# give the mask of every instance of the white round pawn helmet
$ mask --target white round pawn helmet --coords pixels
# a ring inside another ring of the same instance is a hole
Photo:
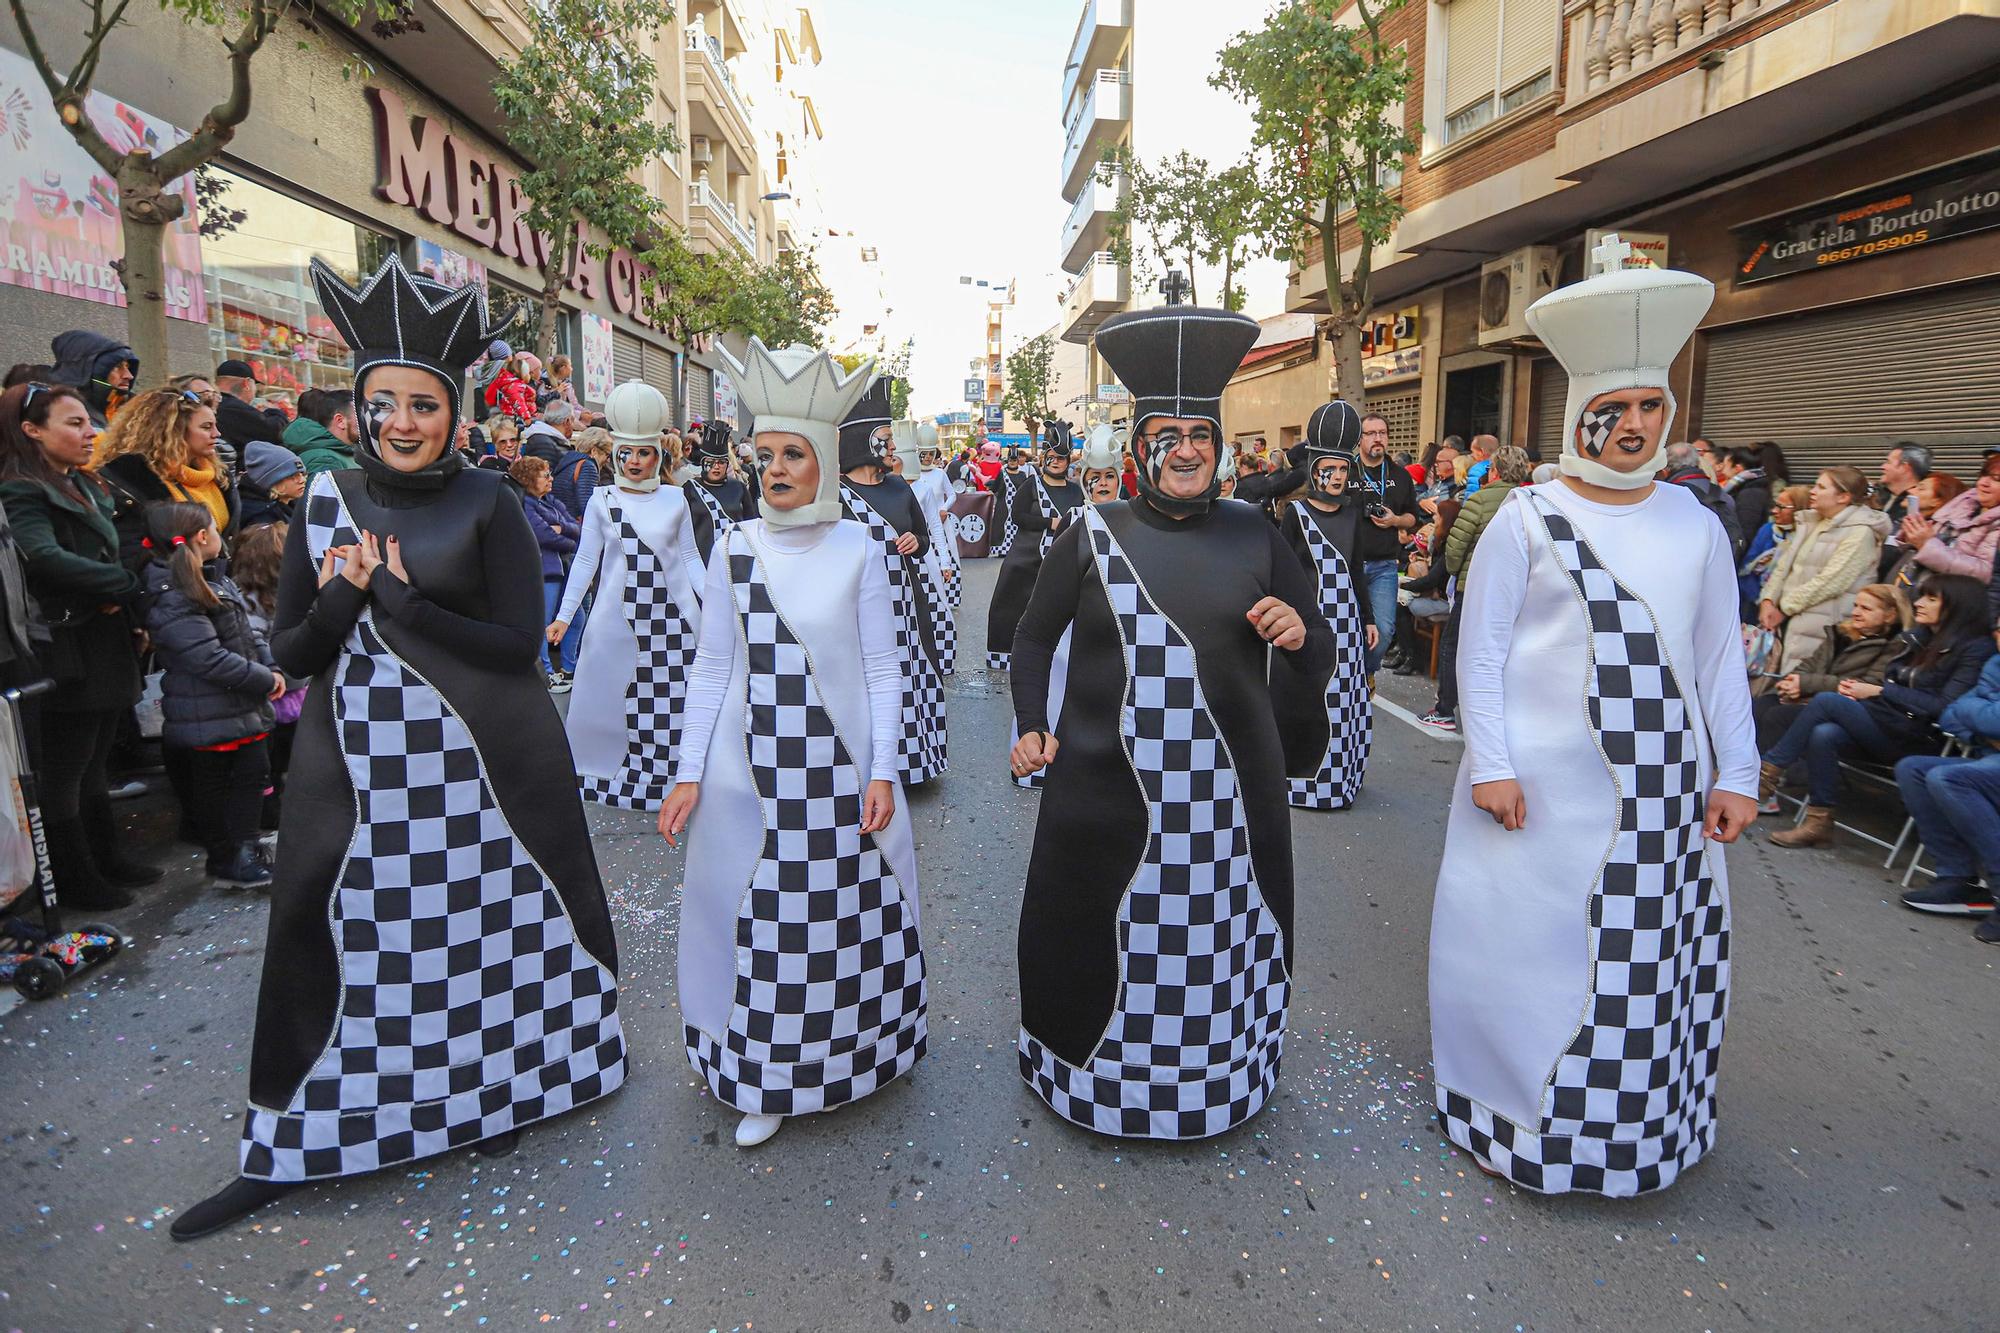
[[[656,387],[639,380],[629,380],[615,387],[606,400],[605,417],[614,441],[613,454],[619,488],[640,493],[657,490],[668,466],[662,434],[671,427],[671,410],[666,398]],[[655,452],[656,466],[653,477],[645,481],[634,481],[624,474],[624,461],[628,450],[641,447],[651,448]]]

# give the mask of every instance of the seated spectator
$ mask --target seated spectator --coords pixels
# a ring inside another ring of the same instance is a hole
[[[1923,584],[1915,604],[1916,627],[1904,652],[1892,661],[1881,684],[1842,679],[1836,692],[1815,694],[1776,745],[1764,752],[1759,794],[1760,804],[1771,800],[1787,768],[1803,759],[1808,765],[1808,799],[1804,820],[1798,827],[1771,835],[1771,844],[1789,848],[1823,846],[1831,841],[1842,784],[1840,763],[1849,758],[1888,764],[1910,755],[1936,751],[1942,741],[1936,724],[1949,704],[1972,687],[1995,650],[1983,581],[1957,576],[1932,576]]]
[[[290,522],[294,503],[305,493],[307,475],[301,458],[283,446],[254,441],[245,449],[243,470],[238,483],[240,498],[238,525],[242,531],[261,524]]]
[[[1796,513],[1809,507],[1811,489],[1802,485],[1787,485],[1774,494],[1770,516],[1750,541],[1739,570],[1738,582],[1742,606],[1742,618],[1745,624],[1756,624],[1763,590],[1782,547],[1796,531]]]
[[[1776,482],[1762,466],[1761,450],[1756,447],[1726,449],[1717,456],[1715,478],[1736,509],[1739,530],[1745,541],[1757,533],[1769,516]]]
[[[1811,489],[1811,511],[1798,514],[1795,535],[1782,547],[1760,596],[1758,623],[1768,630],[1785,632],[1778,674],[1789,674],[1816,652],[1832,626],[1847,617],[1858,589],[1876,580],[1877,558],[1890,527],[1887,516],[1860,503],[1867,483],[1855,468],[1837,467],[1822,471]]]
[[[507,472],[515,461],[521,457],[521,426],[512,418],[501,414],[488,419],[486,427],[492,452],[480,458],[476,465],[484,469]]]
[[[1916,755],[1900,760],[1895,768],[1898,785],[1923,845],[1934,858],[1935,878],[1931,885],[1905,893],[1900,901],[1914,910],[1943,915],[1985,915],[1974,936],[1983,943],[2000,943],[2000,915],[1995,915],[1993,889],[1978,877],[2000,875],[2000,655],[1989,659],[1976,685],[1952,703],[1940,718],[1940,729],[1973,748],[1971,755]]]
[[[1966,492],[1969,488],[1965,481],[1953,474],[1945,472],[1935,472],[1921,481],[1913,491],[1918,513],[1927,518],[1933,517],[1942,506]]]
[[[2000,455],[1989,456],[1972,490],[1955,497],[1937,509],[1933,518],[1914,511],[1902,520],[1899,536],[1910,554],[1904,558],[1930,573],[1953,574],[1984,580],[1991,576],[1996,549],[2000,549]],[[1905,587],[1917,570],[1906,571],[1900,560],[1896,572],[1904,577],[1889,580]]]
[[[1778,679],[1763,675],[1752,682],[1753,709],[1760,752],[1773,748],[1812,697],[1822,692],[1837,692],[1841,680],[1851,679],[1871,683],[1881,682],[1894,655],[1904,647],[1903,637],[1914,624],[1914,608],[1902,591],[1887,584],[1872,584],[1858,592],[1853,613],[1830,634],[1818,653],[1795,672]],[[1776,813],[1775,803],[1762,813]]]

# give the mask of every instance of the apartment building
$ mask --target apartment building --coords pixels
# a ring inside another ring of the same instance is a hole
[[[1388,414],[1399,447],[1483,431],[1557,453],[1567,378],[1524,326],[1524,309],[1548,289],[1578,279],[1597,234],[1614,229],[1654,261],[1700,273],[1717,283],[1716,304],[1673,372],[1682,438],[1700,434],[1726,445],[1775,439],[1793,459],[1795,478],[1837,461],[1872,465],[1888,443],[1910,439],[1943,448],[1945,465],[1970,476],[1983,445],[2000,442],[2000,69],[2000,21],[1986,5],[1955,0],[1411,0],[1388,21],[1414,72],[1405,115],[1422,148],[1404,163],[1399,190],[1407,212],[1390,243],[1377,249],[1366,377],[1369,403]],[[1325,268],[1315,245],[1294,265],[1286,305],[1296,312],[1327,312]],[[1329,353],[1318,345],[1299,371],[1324,383]]]
[[[483,282],[496,312],[520,312],[508,335],[523,348],[532,340],[540,276],[520,259],[518,160],[501,136],[490,83],[527,40],[525,0],[418,0],[423,30],[385,38],[319,16],[312,27],[287,23],[255,62],[256,110],[219,165],[222,207],[242,211],[242,223],[215,236],[199,236],[192,215],[169,235],[171,371],[209,369],[226,356],[248,360],[267,384],[292,390],[348,383],[347,357],[313,298],[306,265],[316,255],[351,273],[373,269],[390,251],[449,280]],[[820,228],[809,165],[821,132],[809,89],[820,46],[809,7],[764,0],[684,0],[653,51],[659,74],[652,115],[679,130],[683,150],[648,165],[644,181],[699,249],[732,248],[767,263]],[[121,252],[109,183],[54,124],[52,111],[0,144],[0,179],[42,181],[65,199],[93,201],[70,216],[22,194],[0,204],[11,243],[0,251],[0,318],[12,332],[12,359],[37,359],[55,332],[82,326],[124,336],[123,291],[104,267]],[[638,260],[623,250],[579,262],[564,297],[557,344],[575,360],[577,386],[594,406],[617,380],[642,377],[668,393],[681,420],[734,410],[708,347],[685,348],[647,322],[638,299]],[[209,30],[151,10],[135,13],[108,45],[98,79],[100,114],[164,139],[197,124],[226,81],[221,47]],[[0,48],[0,92],[43,110],[48,100],[10,29]]]

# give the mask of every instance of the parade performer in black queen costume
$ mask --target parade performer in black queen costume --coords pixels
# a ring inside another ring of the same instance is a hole
[[[1458,660],[1466,751],[1454,796],[1434,907],[1430,980],[1436,1095],[1446,1133],[1490,1171],[1531,1190],[1629,1196],[1668,1186],[1712,1146],[1730,964],[1728,895],[1722,850],[1755,818],[1758,766],[1736,611],[1733,554],[1725,531],[1687,489],[1654,481],[1675,410],[1668,370],[1711,304],[1711,283],[1684,271],[1636,269],[1602,273],[1541,297],[1525,317],[1570,375],[1559,478],[1513,492],[1483,531],[1466,589]],[[1606,264],[1626,249],[1613,238],[1593,257]]]
[[[1288,799],[1294,807],[1311,809],[1344,809],[1352,804],[1362,784],[1372,742],[1372,702],[1367,679],[1366,652],[1373,647],[1378,632],[1371,620],[1366,582],[1361,576],[1359,548],[1369,494],[1361,480],[1358,448],[1362,419],[1350,404],[1336,400],[1317,409],[1306,427],[1306,493],[1282,512],[1280,530],[1319,588],[1319,606],[1334,631],[1339,660],[1323,694],[1324,742],[1315,773],[1288,781]],[[1280,693],[1298,687],[1296,676],[1274,677],[1273,690]],[[1304,712],[1305,701],[1286,699]]]
[[[881,543],[863,524],[843,519],[836,424],[867,383],[866,367],[847,377],[829,356],[801,346],[772,352],[753,336],[744,365],[721,353],[743,401],[756,416],[754,445],[762,477],[760,516],[725,533],[708,567],[704,627],[691,686],[686,745],[658,827],[672,842],[692,818],[679,935],[679,994],[689,1058],[717,1100],[743,1114],[735,1141],[746,1148],[766,1141],[789,1116],[832,1110],[868,1095],[910,1069],[926,1050],[927,981],[918,930],[918,884],[912,831],[897,782],[902,656]]]
[[[1070,478],[1073,450],[1068,423],[1052,422],[1048,427],[1045,447],[1039,468],[1025,468],[1003,478],[1009,490],[1006,499],[1014,538],[998,572],[989,608],[987,643],[989,669],[1008,670],[1016,627],[1031,597],[1044,556],[1068,519],[1085,506],[1084,490]]]
[[[225,1227],[302,1182],[377,1171],[462,1146],[504,1152],[520,1128],[609,1094],[625,1079],[626,1049],[617,1014],[613,932],[559,718],[537,663],[543,616],[539,549],[515,493],[452,448],[466,369],[490,340],[483,293],[410,275],[394,256],[357,292],[317,259],[311,273],[320,305],[354,355],[358,469],[317,477],[287,543],[271,648],[287,678],[313,678],[291,758],[241,1144],[239,1180],[174,1220],[173,1236],[186,1240]]]
[[[756,516],[756,500],[749,487],[736,473],[732,442],[734,433],[728,423],[715,420],[692,432],[691,462],[698,471],[682,488],[694,515],[696,543],[704,563],[712,551],[716,533],[733,524]]]
[[[684,717],[686,681],[699,631],[704,568],[696,546],[699,506],[664,479],[668,462],[660,441],[671,412],[663,393],[643,381],[630,380],[614,388],[604,406],[613,440],[613,484],[594,489],[585,508],[583,535],[547,638],[559,644],[594,585],[598,607],[585,624],[565,726],[580,787],[587,799],[617,808],[655,811],[669,790]]]
[[[863,524],[878,540],[887,570],[905,659],[900,777],[905,784],[918,785],[942,774],[948,766],[948,741],[943,684],[946,645],[931,607],[931,586],[924,576],[923,562],[929,548],[929,530],[920,505],[908,482],[891,472],[887,463],[893,451],[889,378],[876,379],[839,425],[840,496],[847,517]]]
[[[1256,321],[1225,311],[1171,306],[1113,317],[1098,333],[1097,348],[1133,396],[1140,498],[1089,507],[1052,544],[1017,634],[1012,686],[1021,738],[1010,757],[1016,774],[1050,768],[1030,861],[1019,931],[1022,1002],[1020,1068],[1029,1086],[1063,1118],[1105,1134],[1167,1139],[1213,1136],[1255,1115],[1277,1082],[1289,998],[1293,873],[1285,773],[1310,773],[1319,753],[1287,753],[1287,739],[1312,728],[1315,719],[1282,715],[1269,675],[1296,674],[1315,715],[1336,651],[1312,581],[1274,527],[1252,506],[1218,501],[1222,390],[1259,333]],[[1051,659],[1066,628],[1074,635],[1061,730],[1052,736],[1044,711]]]

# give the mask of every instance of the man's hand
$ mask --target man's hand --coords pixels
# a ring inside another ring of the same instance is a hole
[[[1369,521],[1379,528],[1398,528],[1402,526],[1400,518],[1395,514],[1385,511],[1382,515],[1368,514]]]
[[[877,833],[887,828],[895,812],[894,786],[890,781],[879,779],[870,781],[864,795],[863,815],[859,831],[864,835]]]
[[[1704,820],[1704,833],[1708,839],[1725,844],[1736,842],[1746,828],[1756,820],[1758,814],[1756,801],[1748,796],[1716,789],[1710,793]]]
[[[905,533],[898,536],[893,544],[894,548],[898,553],[906,556],[914,554],[918,547],[919,540],[914,533]]]
[[[1380,632],[1379,627],[1371,623],[1365,627],[1365,641],[1367,649],[1372,652],[1378,647],[1380,640]]]
[[[1508,831],[1516,831],[1526,826],[1526,810],[1524,794],[1517,780],[1507,779],[1472,785],[1471,791],[1472,799],[1476,807],[1485,811]]]
[[[1786,617],[1774,601],[1766,600],[1760,603],[1758,621],[1761,628],[1774,632],[1782,626]]]
[[[686,827],[689,818],[698,801],[699,783],[678,783],[670,791],[663,803],[658,818],[658,829],[671,847],[678,847],[678,837]]]
[[[1276,597],[1267,596],[1259,601],[1246,613],[1246,617],[1265,641],[1285,651],[1296,651],[1305,642],[1305,628],[1301,618],[1296,610]]]
[[[1010,752],[1011,773],[1016,777],[1026,777],[1043,769],[1053,762],[1060,744],[1052,733],[1032,731],[1022,735]]]
[[[568,628],[568,622],[557,620],[546,627],[545,636],[547,643],[552,646],[559,646],[566,635]]]

